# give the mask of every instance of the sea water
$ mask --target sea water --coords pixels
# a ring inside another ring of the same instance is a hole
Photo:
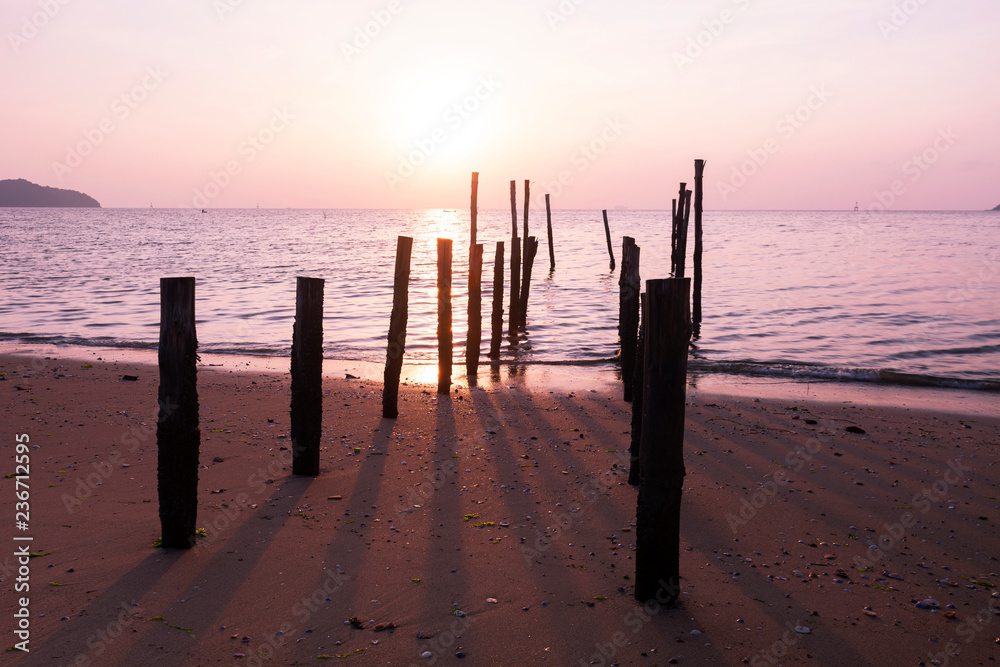
[[[276,356],[289,353],[294,319],[296,275],[325,278],[324,346],[328,358],[379,362],[385,358],[397,235],[414,237],[405,359],[413,363],[436,363],[437,292],[436,237],[453,239],[453,300],[456,373],[462,370],[467,318],[469,212],[436,210],[88,209],[0,208],[0,341],[155,348],[158,339],[159,277],[194,276],[197,280],[197,322],[200,350]],[[886,381],[997,390],[1000,386],[1000,212],[927,212],[707,211],[704,216],[703,320],[689,366],[695,372],[815,379]],[[613,369],[619,348],[617,321],[622,236],[632,236],[640,247],[641,279],[670,277],[670,212],[609,210],[616,270],[611,270],[601,211],[560,209],[552,213],[555,268],[550,270],[544,210],[531,210],[528,228],[540,241],[533,268],[526,332],[514,343],[504,336],[502,363],[587,365],[602,373]],[[482,210],[478,217],[478,242],[483,243],[483,355],[488,348],[496,241],[506,243],[504,312],[509,304],[510,211]],[[694,270],[688,247],[687,276]]]

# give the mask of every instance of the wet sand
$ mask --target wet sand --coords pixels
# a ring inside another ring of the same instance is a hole
[[[540,381],[503,370],[498,380],[438,398],[433,386],[411,381],[401,388],[398,420],[381,419],[381,382],[331,372],[324,380],[324,435],[319,478],[292,477],[288,433],[289,377],[281,370],[206,357],[199,373],[202,436],[198,524],[207,534],[185,552],[153,548],[158,534],[155,425],[157,378],[155,354],[108,350],[40,353],[7,349],[0,359],[4,438],[0,449],[13,469],[16,433],[30,435],[31,551],[42,555],[30,559],[30,653],[8,652],[5,660],[22,665],[286,665],[347,664],[612,665],[987,664],[1000,654],[1000,529],[1000,418],[995,395],[923,392],[829,384],[777,392],[710,379],[690,388],[687,412],[680,602],[675,608],[644,607],[633,600],[635,490],[627,484],[630,407],[611,382],[592,383],[573,376]],[[17,563],[11,547],[1,559],[5,645],[14,645]],[[4,540],[14,546],[14,479],[6,480]],[[939,608],[917,608],[930,597]]]

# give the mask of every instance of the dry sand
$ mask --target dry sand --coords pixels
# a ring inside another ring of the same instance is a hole
[[[27,665],[408,665],[413,664],[550,665],[852,665],[987,664],[1000,654],[1000,569],[998,415],[996,395],[917,392],[823,384],[820,396],[753,397],[763,387],[701,383],[689,392],[681,556],[682,592],[677,608],[642,607],[633,598],[636,491],[626,483],[630,407],[609,384],[538,385],[505,369],[499,382],[438,397],[431,386],[410,383],[402,388],[399,420],[380,419],[381,383],[337,375],[325,379],[322,474],[314,479],[290,476],[287,374],[250,367],[242,372],[204,365],[199,370],[202,437],[198,524],[208,532],[190,552],[158,550],[155,422],[157,375],[153,355],[104,350],[36,355],[9,351],[0,356],[4,474],[13,474],[16,434],[31,437],[31,551],[42,555],[30,559],[30,653],[5,652],[4,663]],[[3,481],[2,613],[5,646],[13,646],[18,601],[14,530],[15,479]],[[916,607],[926,597],[938,601],[938,610]]]

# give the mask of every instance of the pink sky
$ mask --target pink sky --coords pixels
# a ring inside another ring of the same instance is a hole
[[[510,179],[532,179],[534,193],[552,192],[556,208],[668,208],[680,180],[691,181],[694,158],[706,158],[706,207],[720,209],[842,209],[884,202],[892,209],[986,209],[1000,204],[999,4],[994,0],[839,0],[821,3],[798,0],[720,0],[715,2],[571,0],[525,1],[392,0],[365,2],[221,0],[128,3],[121,0],[5,0],[0,10],[5,44],[0,47],[3,145],[0,176],[84,191],[108,206],[392,208],[468,206],[469,172],[480,171],[480,207],[507,207]]]

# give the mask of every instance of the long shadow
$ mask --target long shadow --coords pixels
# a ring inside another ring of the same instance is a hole
[[[343,522],[333,531],[324,559],[327,564],[326,568],[317,568],[312,586],[302,586],[303,592],[284,613],[284,621],[292,627],[286,634],[286,640],[278,657],[286,661],[293,658],[315,660],[315,650],[306,642],[297,645],[296,638],[315,626],[337,627],[346,619],[358,615],[357,608],[365,604],[367,594],[360,586],[368,552],[368,536],[375,531],[372,503],[378,498],[387,458],[392,451],[389,446],[397,429],[397,419],[379,418],[377,430],[373,429],[368,453],[355,478],[355,483],[350,497],[344,500]],[[362,631],[347,626],[344,630],[344,643],[353,645]],[[393,509],[377,507],[377,512],[389,516]]]
[[[120,617],[122,628],[135,628],[146,622],[148,615],[142,607],[132,606],[154,587],[165,574],[187,555],[184,551],[171,551],[151,553],[74,616],[40,647],[32,643],[30,652],[18,664],[29,666],[34,665],[73,664],[79,655],[87,656],[95,665],[99,663],[99,653],[103,653],[113,641],[104,641],[98,632],[103,632]],[[87,640],[92,638],[92,648],[88,647]],[[128,615],[121,616],[122,612],[128,610]]]
[[[457,459],[453,443],[457,443],[455,406],[451,395],[438,395],[435,409],[435,442],[432,461],[437,462],[442,477],[424,507],[427,514],[427,529],[429,538],[423,570],[430,585],[422,590],[424,602],[419,612],[419,623],[434,632],[451,626],[456,617],[445,619],[443,610],[434,608],[433,603],[443,590],[454,603],[464,607],[463,612],[468,613],[472,601],[467,599],[468,570],[472,565],[464,549],[461,481],[464,474],[461,467],[466,459]],[[414,658],[423,650],[414,647]]]
[[[192,637],[200,637],[216,626],[225,609],[240,588],[231,582],[249,580],[257,564],[277,535],[285,525],[298,501],[316,480],[312,478],[289,475],[283,482],[275,481],[275,491],[239,527],[234,534],[221,545],[206,563],[200,560],[199,546],[182,554],[176,566],[193,569],[201,564],[201,569],[189,577],[189,587],[178,595],[179,599],[190,600],[183,605],[174,605],[160,613],[171,622],[190,628]],[[132,646],[127,655],[126,664],[141,664],[148,656],[147,644],[155,633],[161,632],[161,627],[151,626],[138,637],[133,637]]]

